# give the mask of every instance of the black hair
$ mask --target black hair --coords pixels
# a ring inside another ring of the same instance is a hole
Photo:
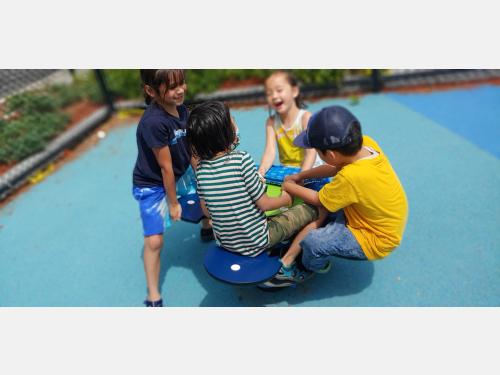
[[[187,138],[191,145],[194,155],[203,160],[210,160],[218,153],[231,150],[231,146],[235,143],[236,137],[235,129],[232,123],[229,109],[227,105],[219,101],[209,101],[197,105],[190,113],[187,125]]]
[[[351,156],[357,153],[361,149],[363,142],[361,127],[361,125],[357,120],[351,123],[349,131],[347,135],[350,139],[349,143],[343,146],[330,148],[326,149],[319,149],[323,154],[327,150],[336,151],[345,156]]]
[[[293,87],[297,87],[299,90],[298,96],[295,99],[295,103],[298,108],[301,109],[307,108],[307,106],[304,101],[303,96],[300,91],[300,87],[298,79],[294,76],[292,72],[287,70],[277,70],[270,74],[266,80],[270,77],[277,74],[281,74],[285,76],[286,81]]]
[[[159,95],[160,85],[165,84],[166,88],[169,89],[176,87],[185,83],[185,77],[186,79],[185,71],[181,69],[141,69],[140,74],[144,96],[146,104],[150,104],[152,99],[145,91],[145,85],[149,86]]]

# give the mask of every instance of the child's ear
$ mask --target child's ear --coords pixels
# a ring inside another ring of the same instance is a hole
[[[144,92],[145,90],[146,94],[153,98],[155,97],[156,93],[154,89],[150,86],[149,85],[145,85],[144,88]]]
[[[327,157],[333,160],[337,159],[337,155],[336,151],[330,150],[326,150],[325,153]]]
[[[299,88],[296,86],[292,86],[292,90],[293,98],[297,98],[299,94]]]

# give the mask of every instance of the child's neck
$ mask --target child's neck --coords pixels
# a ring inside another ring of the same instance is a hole
[[[214,160],[227,154],[231,152],[231,151],[229,148],[228,150],[222,151],[214,155],[212,159],[209,160]]]
[[[157,102],[157,104],[161,107],[168,113],[173,116],[178,118],[179,116],[178,109],[177,111],[177,106],[174,104],[169,104]]]
[[[363,158],[371,156],[372,154],[369,150],[364,147],[360,147],[362,148],[354,155],[350,157],[346,158],[346,165],[349,164],[353,163],[358,160]]]
[[[296,118],[299,111],[299,109],[295,104],[290,110],[285,113],[281,114],[279,114],[282,125],[286,128],[288,128],[293,125],[293,123]]]

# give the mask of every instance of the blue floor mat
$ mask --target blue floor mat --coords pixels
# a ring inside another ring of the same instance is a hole
[[[422,114],[459,135],[463,138],[500,159],[500,143],[496,140],[500,139],[500,86],[481,86],[476,88],[445,91],[421,94],[422,93],[402,94],[388,94],[389,97]]]
[[[166,231],[160,279],[165,303],[169,306],[500,306],[500,162],[497,152],[500,142],[495,122],[499,117],[498,107],[500,87],[484,86],[476,89],[426,94],[384,94],[363,96],[357,106],[341,99],[317,101],[308,105],[311,112],[332,104],[346,105],[360,119],[364,132],[372,136],[385,151],[402,182],[408,196],[410,213],[402,245],[385,260],[374,262],[335,261],[329,274],[318,275],[296,288],[275,293],[265,293],[254,287],[233,287],[214,280],[203,268],[204,251],[209,245],[199,241],[199,225],[180,222],[175,223]],[[135,123],[112,131],[94,147],[0,209],[0,306],[142,306],[146,291],[142,259],[142,231],[139,211],[131,192],[131,175],[136,156]],[[232,110],[241,134],[240,149],[249,151],[258,164],[264,147],[266,107],[259,107],[246,110]],[[488,145],[478,144],[481,133],[489,134]]]

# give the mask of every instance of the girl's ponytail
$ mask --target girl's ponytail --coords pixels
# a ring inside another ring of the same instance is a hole
[[[295,76],[289,71],[281,71],[285,76],[287,80],[292,87],[297,87],[299,91],[298,95],[295,99],[295,103],[296,105],[299,109],[303,109],[307,107],[307,106],[304,101],[304,97],[300,91],[300,87],[299,82]]]

